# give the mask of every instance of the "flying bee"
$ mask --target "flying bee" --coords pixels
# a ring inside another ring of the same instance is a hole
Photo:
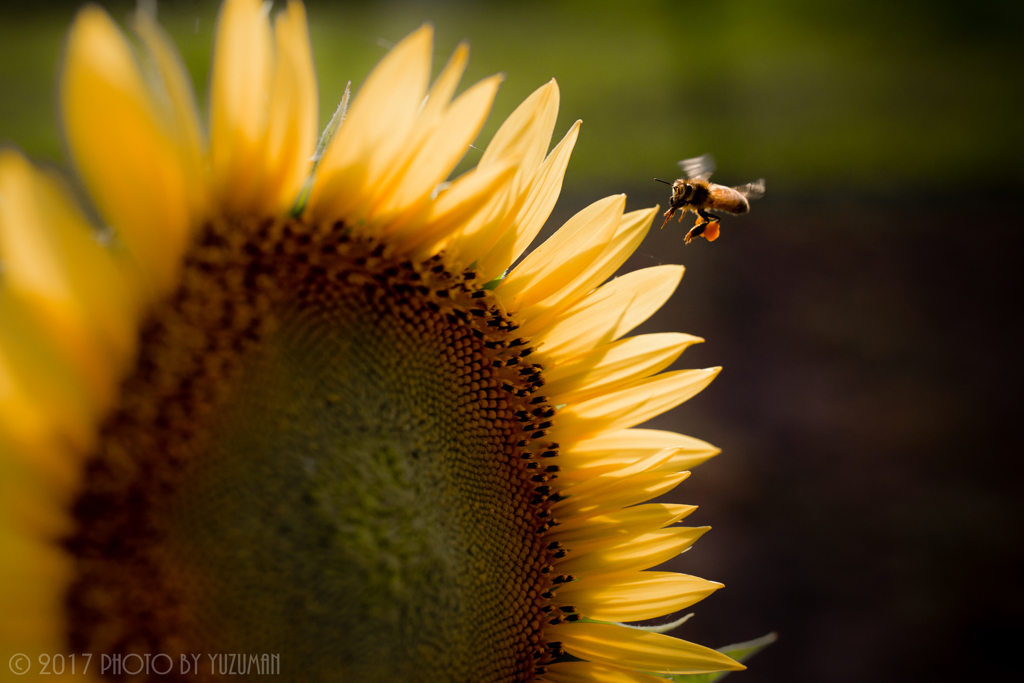
[[[719,235],[720,217],[708,211],[712,209],[735,215],[746,214],[749,210],[749,200],[760,198],[765,192],[765,179],[760,179],[741,186],[731,187],[710,183],[709,179],[715,169],[714,159],[706,153],[702,156],[678,162],[685,176],[672,183],[655,178],[656,181],[670,185],[672,189],[669,208],[664,214],[663,228],[678,210],[680,223],[688,211],[698,214],[696,223],[683,240],[687,244],[701,235],[713,242]]]

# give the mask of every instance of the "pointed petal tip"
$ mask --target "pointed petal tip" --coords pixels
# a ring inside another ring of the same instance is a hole
[[[665,279],[670,279],[675,277],[677,286],[685,273],[685,266],[678,264],[664,264],[650,267],[659,269]]]
[[[98,51],[105,56],[109,55],[109,51],[103,52],[98,49],[104,47],[103,40],[113,31],[118,32],[116,24],[105,9],[95,3],[89,3],[80,8],[76,13],[65,39],[65,52],[68,52],[68,45],[78,46],[77,41],[90,41],[89,47]],[[68,61],[66,56],[63,62],[63,69],[67,70]]]
[[[95,3],[87,3],[78,9],[73,20],[72,28],[74,28],[74,24],[81,20],[82,17],[86,17],[102,15],[107,15],[106,11],[99,5]]]
[[[422,43],[425,47],[433,45],[434,35],[434,27],[432,22],[426,21],[422,25],[400,40],[388,52],[392,51],[399,46],[403,44],[410,45],[418,45]]]
[[[625,204],[627,197],[625,193],[621,193],[617,194],[612,194],[605,198],[605,201],[613,202],[619,205],[618,212],[620,215],[624,212]]]
[[[428,45],[433,45],[435,29],[433,23],[429,21],[425,22],[417,29],[404,39],[413,42],[418,43],[422,42]]]
[[[722,450],[720,448],[714,447],[713,446],[713,451],[708,457],[709,459],[713,457],[715,457],[721,454]]]

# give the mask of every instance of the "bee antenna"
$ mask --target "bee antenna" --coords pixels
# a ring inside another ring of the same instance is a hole
[[[656,178],[654,178],[654,180],[665,184],[672,185],[672,183],[667,181]]]

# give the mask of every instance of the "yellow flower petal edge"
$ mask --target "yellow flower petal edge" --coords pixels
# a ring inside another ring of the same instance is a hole
[[[640,621],[684,609],[722,587],[720,584],[689,576],[663,572],[644,571],[602,577],[568,584],[562,591],[563,599],[570,600],[580,609],[592,614],[594,619],[602,621]]]
[[[403,40],[388,54],[371,74],[352,102],[345,121],[321,161],[317,182],[313,189],[308,205],[310,216],[318,222],[344,219],[354,224],[367,220],[367,202],[372,198],[374,185],[395,166],[395,158],[401,155],[417,117],[417,112],[427,93],[433,32],[431,27],[425,26]]]
[[[580,662],[564,662],[551,665],[548,669],[546,676],[546,680],[556,683],[664,683],[665,679],[655,676],[601,663],[579,661]]]
[[[211,83],[210,120],[211,142],[210,157],[214,185],[224,207],[230,212],[245,211],[258,201],[262,175],[267,169],[264,159],[269,116],[267,95],[271,90],[274,76],[273,53],[273,38],[267,13],[259,0],[238,0],[224,3],[218,20]]]
[[[719,652],[660,634],[606,624],[581,623],[555,626],[551,631],[561,639],[567,652],[597,662],[658,673],[679,673],[692,674],[744,669],[745,667]]]
[[[193,214],[187,160],[194,153],[178,138],[170,109],[158,114],[158,104],[144,82],[127,40],[104,11],[92,5],[80,11],[68,38],[64,71],[61,78],[61,110],[69,151],[99,211],[131,249],[153,297],[165,296],[176,281],[179,259],[184,252],[191,228],[201,218]]]
[[[294,0],[275,16],[256,0],[226,0],[217,22],[207,139],[181,59],[153,16],[141,10],[133,25],[156,68],[154,80],[144,79],[130,43],[103,10],[88,5],[71,27],[60,82],[61,111],[71,159],[103,225],[92,227],[57,177],[37,170],[15,151],[0,151],[0,425],[0,643],[18,652],[70,652],[69,634],[81,632],[77,593],[85,567],[103,573],[64,543],[68,537],[89,538],[74,501],[97,492],[88,463],[114,463],[120,477],[141,476],[134,454],[110,449],[111,415],[135,414],[121,400],[142,393],[153,342],[142,333],[147,321],[206,320],[188,297],[211,282],[202,275],[253,250],[280,260],[280,273],[303,272],[307,279],[334,272],[319,260],[351,250],[354,267],[336,271],[347,285],[399,282],[394,291],[436,313],[424,329],[450,330],[440,355],[454,363],[471,405],[464,428],[491,435],[501,447],[472,457],[501,461],[486,481],[503,483],[520,547],[511,549],[530,568],[511,584],[497,571],[472,578],[494,604],[516,607],[497,641],[514,648],[481,656],[477,680],[651,682],[663,674],[726,671],[744,668],[721,653],[674,638],[610,623],[655,618],[685,608],[721,587],[717,582],[650,569],[689,548],[708,528],[676,526],[694,507],[647,503],[687,478],[687,470],[719,453],[711,444],[678,434],[635,427],[696,395],[720,369],[665,371],[698,337],[673,332],[622,338],[666,302],[683,277],[680,265],[648,268],[605,282],[641,243],[658,208],[627,212],[625,195],[607,197],[590,204],[509,272],[551,214],[580,129],[578,121],[549,152],[560,95],[554,80],[539,88],[502,124],[474,170],[448,178],[484,125],[502,77],[488,77],[455,96],[469,56],[462,43],[431,85],[432,28],[425,25],[400,42],[365,80],[312,177],[318,102],[305,8]],[[273,307],[259,294],[240,319],[247,324]],[[215,377],[228,344],[199,364]],[[245,291],[250,281],[234,274],[223,282],[228,291]],[[476,642],[441,642],[445,652],[471,652]],[[304,187],[312,188],[299,216],[291,215]],[[186,345],[199,338],[186,327],[175,339]],[[272,278],[252,276],[263,290],[274,291]],[[177,349],[160,347],[166,358],[179,359]],[[407,652],[414,668],[424,650]]]

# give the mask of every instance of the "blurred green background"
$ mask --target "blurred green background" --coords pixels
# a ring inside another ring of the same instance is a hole
[[[350,79],[356,87],[386,48],[426,20],[435,23],[438,68],[460,39],[469,38],[474,49],[466,83],[499,71],[508,75],[483,140],[528,93],[551,77],[558,78],[563,96],[559,132],[581,117],[585,124],[568,183],[616,183],[657,172],[671,176],[675,158],[713,150],[723,167],[738,177],[770,176],[773,192],[834,187],[890,192],[896,187],[927,190],[951,181],[1018,182],[1024,175],[1013,154],[1021,149],[1021,79],[1015,65],[1022,13],[1013,2],[914,2],[781,0],[772,2],[587,2],[424,3],[308,3],[325,121]],[[31,153],[56,160],[61,157],[54,116],[53,87],[63,33],[80,2],[7,4],[0,30],[0,77],[5,88],[0,106],[0,133]],[[160,18],[174,36],[204,97],[217,2],[161,2]],[[125,19],[132,3],[105,3],[117,19]]]
[[[325,122],[350,79],[356,88],[386,49],[426,20],[437,27],[436,71],[461,39],[470,38],[473,53],[465,84],[500,70],[507,75],[479,148],[525,95],[555,76],[563,99],[556,139],[578,118],[584,121],[560,202],[545,233],[590,202],[612,192],[628,192],[630,210],[667,201],[667,190],[650,179],[675,177],[677,160],[711,151],[720,163],[716,181],[736,184],[767,177],[768,192],[747,217],[724,220],[720,241],[682,246],[683,226],[655,230],[625,268],[680,261],[689,268],[679,294],[640,331],[682,330],[709,340],[684,354],[680,367],[725,366],[725,372],[704,394],[655,422],[719,444],[725,454],[697,470],[671,499],[703,505],[690,520],[716,529],[671,566],[726,583],[676,634],[714,647],[778,631],[781,638],[735,681],[802,681],[1010,680],[1024,629],[1021,480],[1019,344],[1011,322],[1020,312],[1022,153],[1021,5],[1014,2],[808,0],[620,3],[589,2],[422,3],[308,3]],[[11,3],[0,10],[0,141],[12,142],[39,160],[64,164],[53,99],[62,38],[79,3]],[[176,40],[204,99],[216,2],[161,3],[160,18]],[[119,21],[132,9],[127,3],[106,3]]]

